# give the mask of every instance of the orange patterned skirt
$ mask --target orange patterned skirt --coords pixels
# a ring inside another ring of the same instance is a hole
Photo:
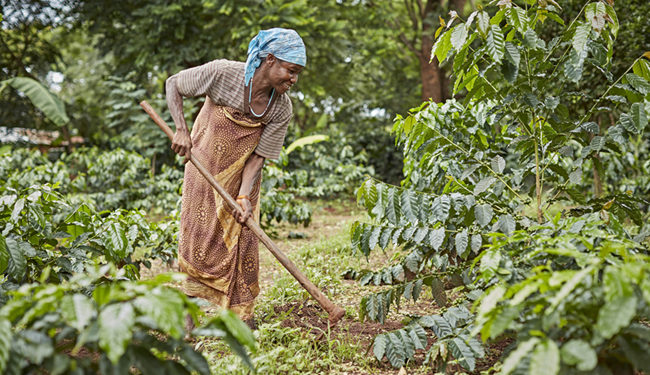
[[[221,307],[231,309],[244,320],[252,316],[255,298],[259,292],[258,277],[259,273],[258,240],[249,228],[238,223],[223,200],[193,165],[189,162],[185,168],[182,201],[178,257],[180,269],[189,275],[181,287],[187,295],[201,298]],[[263,128],[263,123],[255,123],[234,108],[216,106],[208,97],[192,129],[192,153],[214,177],[221,186],[233,197],[238,195],[245,163],[258,144]],[[250,195],[254,218],[259,222],[259,203],[260,181],[258,180]]]

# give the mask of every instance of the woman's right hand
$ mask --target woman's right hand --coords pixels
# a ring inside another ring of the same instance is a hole
[[[187,163],[191,157],[191,146],[192,148],[191,139],[189,133],[185,131],[176,131],[176,132],[172,141],[172,145],[171,147],[174,152],[181,156],[185,156],[183,163]]]

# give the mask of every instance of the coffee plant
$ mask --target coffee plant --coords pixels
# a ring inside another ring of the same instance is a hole
[[[50,374],[127,374],[137,369],[141,374],[210,374],[208,362],[184,338],[185,334],[218,337],[223,338],[235,353],[252,369],[247,350],[255,350],[255,341],[248,327],[231,312],[225,310],[191,333],[186,332],[184,327],[185,315],[189,314],[196,320],[202,311],[181,292],[163,284],[182,280],[180,274],[162,275],[147,281],[124,281],[124,273],[108,265],[97,268],[90,267],[87,273],[76,274],[70,280],[54,284],[44,283],[51,268],[44,268],[40,283],[25,284],[11,294],[11,300],[0,309],[0,370],[4,374],[21,374],[46,372]]]
[[[48,185],[41,186],[35,185],[22,191],[7,189],[0,198],[0,271],[5,277],[0,287],[2,291],[14,289],[23,283],[33,282],[40,279],[44,268],[51,269],[45,281],[58,282],[69,278],[75,273],[84,272],[86,267],[97,262],[110,262],[124,269],[125,275],[131,279],[138,279],[141,265],[150,266],[150,259],[160,259],[168,263],[175,255],[177,226],[164,222],[152,224],[147,221],[143,212],[119,210],[100,215],[83,202],[74,206]],[[135,257],[136,250],[145,256]]]
[[[369,179],[358,190],[358,202],[368,210],[369,222],[357,222],[352,229],[352,246],[366,256],[377,248],[397,247],[398,261],[378,271],[348,271],[347,276],[385,286],[361,300],[361,317],[383,322],[392,307],[398,307],[401,300],[415,300],[430,290],[442,317],[452,309],[446,287],[462,291],[452,304],[474,306],[459,328],[433,332],[437,339],[427,354],[425,363],[442,370],[453,361],[471,372],[482,354],[476,339],[490,343],[513,339],[511,351],[505,350],[500,373],[629,373],[648,369],[643,353],[650,351],[648,320],[650,312],[648,261],[648,198],[644,156],[648,149],[647,132],[650,107],[650,52],[641,51],[622,76],[614,77],[610,72],[619,25],[613,2],[590,1],[565,24],[561,6],[553,1],[498,1],[477,10],[464,20],[454,13],[437,31],[431,57],[452,68],[454,98],[442,103],[427,102],[404,117],[398,115],[393,129],[398,144],[404,149],[404,179],[400,187]],[[427,345],[415,318],[406,328],[375,339],[373,350],[379,361],[386,357],[393,366],[402,366]],[[598,77],[608,83],[602,93],[583,90],[581,84],[583,77]],[[559,24],[559,35],[543,35],[538,32],[545,21]]]

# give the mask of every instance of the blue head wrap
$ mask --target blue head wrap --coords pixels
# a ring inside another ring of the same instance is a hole
[[[279,59],[302,66],[306,66],[306,51],[303,41],[296,31],[291,29],[276,28],[266,30],[262,30],[250,41],[248,49],[248,54],[245,67],[245,84],[248,85],[252,78],[256,69],[260,66],[262,59],[271,54]]]

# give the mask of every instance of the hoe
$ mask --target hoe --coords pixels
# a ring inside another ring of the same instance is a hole
[[[250,229],[277,259],[302,286],[323,308],[329,315],[329,321],[333,326],[345,315],[345,310],[331,302],[295,265],[279,248],[259,226],[253,218],[249,217],[245,223]],[[241,208],[227,192],[201,164],[192,154],[189,159],[192,163],[224,200],[230,209],[240,211],[241,213]],[[145,100],[140,103],[144,110],[168,137],[171,141],[174,135],[171,129],[165,122]]]

